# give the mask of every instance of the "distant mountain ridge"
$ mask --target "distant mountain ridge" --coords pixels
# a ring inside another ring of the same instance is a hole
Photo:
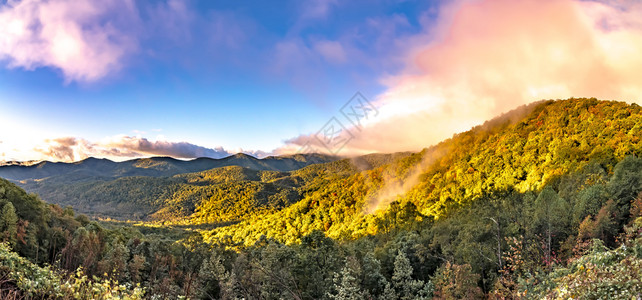
[[[278,210],[300,200],[303,186],[326,173],[351,173],[379,167],[411,153],[391,154],[373,154],[341,160],[336,157],[318,154],[299,154],[258,159],[248,155],[240,154],[217,160],[206,158],[184,161],[166,157],[140,159],[119,163],[108,160],[91,158],[75,163],[46,163],[31,167],[15,168],[3,168],[14,172],[14,182],[29,192],[38,194],[47,202],[64,206],[72,206],[75,210],[94,216],[126,220],[155,219],[161,220],[178,219],[201,223],[206,222],[231,222],[255,213]]]
[[[27,161],[0,161],[0,167],[5,166],[28,166],[37,164],[41,162],[43,162],[39,160],[31,160]]]
[[[55,176],[84,177],[93,177],[116,178],[132,176],[144,176],[155,177],[172,176],[177,174],[197,172],[227,166],[238,166],[260,171],[277,171],[286,172],[302,168],[312,164],[331,162],[340,159],[335,156],[320,154],[299,154],[279,156],[271,156],[261,159],[245,154],[240,153],[219,159],[203,157],[185,161],[169,157],[157,157],[134,159],[121,162],[115,162],[108,159],[101,159],[92,157],[76,162],[69,163],[44,161],[36,163],[9,162],[4,165],[0,165],[0,177],[15,181],[34,180]]]

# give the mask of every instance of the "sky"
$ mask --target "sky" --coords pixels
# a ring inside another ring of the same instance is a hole
[[[221,158],[241,151],[258,157],[306,152],[322,152],[346,156],[377,152],[417,151],[519,106],[539,100],[587,97],[642,103],[642,5],[639,1],[513,0],[391,1],[362,1],[312,0],[308,1],[54,0],[0,0],[0,161],[29,160],[76,161],[92,156],[120,160],[158,155],[189,159],[202,156]]]

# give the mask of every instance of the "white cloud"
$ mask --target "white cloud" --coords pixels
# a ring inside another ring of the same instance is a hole
[[[40,67],[51,67],[61,70],[67,81],[91,82],[104,77],[121,68],[124,56],[136,50],[137,46],[136,40],[132,35],[131,25],[137,21],[137,13],[133,0],[103,0],[99,1],[85,0],[25,0],[21,1],[10,1],[0,7],[0,46],[0,59],[7,61],[9,67],[19,67],[31,70]]]

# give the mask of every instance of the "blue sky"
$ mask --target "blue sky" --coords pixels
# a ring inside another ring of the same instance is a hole
[[[385,46],[401,36],[412,35],[422,30],[419,22],[435,4],[424,1],[356,1],[347,3],[335,1],[180,1],[131,2],[136,6],[134,16],[118,17],[118,7],[126,6],[127,1],[114,1],[114,7],[107,7],[99,20],[88,22],[90,26],[103,27],[108,22],[113,22],[117,33],[131,37],[133,46],[119,46],[127,52],[118,58],[118,68],[109,67],[97,78],[88,79],[66,73],[65,64],[48,62],[17,66],[13,60],[5,57],[0,75],[0,118],[13,117],[19,125],[26,124],[38,128],[46,127],[58,136],[73,136],[95,141],[108,136],[123,135],[140,135],[153,139],[157,134],[176,141],[186,141],[205,146],[270,151],[281,146],[284,139],[316,130],[357,91],[374,96],[384,90],[379,81],[382,74],[395,72],[403,67],[403,61],[392,61],[400,49]],[[333,57],[319,49],[323,43],[339,45],[340,53]],[[4,4],[5,15],[12,11],[12,3]]]
[[[7,25],[0,29],[0,126],[6,127],[0,134],[0,161],[37,159],[76,160],[91,156],[125,159],[142,156],[165,155],[188,158],[204,155],[218,158],[240,150],[259,155],[293,153],[316,133],[358,90],[379,108],[381,119],[370,122],[365,128],[349,128],[356,136],[344,153],[384,152],[420,149],[519,105],[544,98],[579,96],[613,97],[632,102],[639,82],[616,82],[617,89],[597,90],[590,83],[601,78],[597,70],[579,82],[569,81],[562,68],[582,72],[582,57],[558,61],[551,55],[528,56],[549,45],[568,57],[579,48],[571,35],[586,35],[597,40],[587,48],[601,55],[624,32],[634,38],[618,41],[639,50],[639,24],[627,23],[614,33],[588,24],[583,17],[605,21],[633,19],[640,6],[626,1],[617,9],[601,1],[565,1],[539,5],[537,1],[446,1],[191,1],[169,0],[150,1],[116,0],[26,0],[0,2],[0,22]],[[610,55],[605,67],[617,74],[630,72],[619,65],[630,57]],[[530,49],[512,49],[511,40],[524,35],[532,38]],[[547,18],[549,28],[567,28],[557,35],[531,24]],[[539,63],[519,65],[521,70],[505,66],[510,61],[535,60]],[[530,83],[519,83],[511,90],[516,74],[525,74]],[[555,17],[559,13],[567,15],[570,21]],[[464,109],[453,115],[452,107]],[[489,35],[479,34],[481,28]],[[498,92],[496,86],[507,90]]]

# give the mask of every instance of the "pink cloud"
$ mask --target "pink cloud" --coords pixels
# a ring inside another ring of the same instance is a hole
[[[125,150],[125,152],[133,152],[140,153],[140,156],[148,155],[163,156],[169,156],[181,158],[191,158],[204,157],[221,158],[233,154],[226,151],[221,147],[213,148],[209,148],[196,145],[186,142],[172,142],[163,140],[151,141],[147,138],[126,136],[119,136],[103,142],[98,145],[108,149],[114,149]]]
[[[314,49],[327,61],[331,63],[344,63],[347,59],[345,51],[343,47],[340,42],[334,41],[322,40],[314,43]]]
[[[322,19],[326,17],[330,13],[332,6],[337,5],[338,0],[313,0],[311,1],[306,1],[303,9],[301,13],[301,19]]]
[[[570,0],[540,1],[489,0],[485,1],[458,1],[442,8],[438,19],[417,36],[404,38],[408,45],[405,55],[406,66],[404,72],[381,79],[389,88],[374,100],[380,112],[378,119],[364,127],[345,148],[344,153],[383,152],[417,150],[431,145],[493,117],[524,104],[543,99],[560,99],[572,97],[594,97],[632,102],[639,101],[642,94],[642,29],[642,5],[634,1],[576,1]],[[282,149],[291,150],[312,135],[305,135],[291,140],[291,144]]]
[[[261,151],[229,151],[221,147],[217,147],[211,148],[197,145],[187,142],[175,142],[163,140],[152,140],[142,137],[135,137],[122,135],[108,138],[98,142],[93,142],[82,138],[74,137],[65,137],[45,140],[43,144],[33,149],[37,153],[41,155],[43,159],[47,160],[71,162],[81,160],[90,157],[98,157],[119,160],[141,157],[156,156],[168,156],[176,158],[196,158],[200,157],[221,158],[240,152],[246,153],[258,157],[263,157],[269,154]]]
[[[52,67],[61,70],[67,81],[95,81],[122,67],[123,57],[137,48],[135,39],[126,32],[117,27],[119,21],[128,22],[137,19],[137,12],[134,3],[130,0],[107,0],[103,1],[81,0],[54,0],[50,1],[30,0],[22,1],[10,1],[0,8],[0,45],[0,59],[7,61],[10,67],[20,67],[30,70],[40,67]],[[117,13],[117,17],[110,16]]]

